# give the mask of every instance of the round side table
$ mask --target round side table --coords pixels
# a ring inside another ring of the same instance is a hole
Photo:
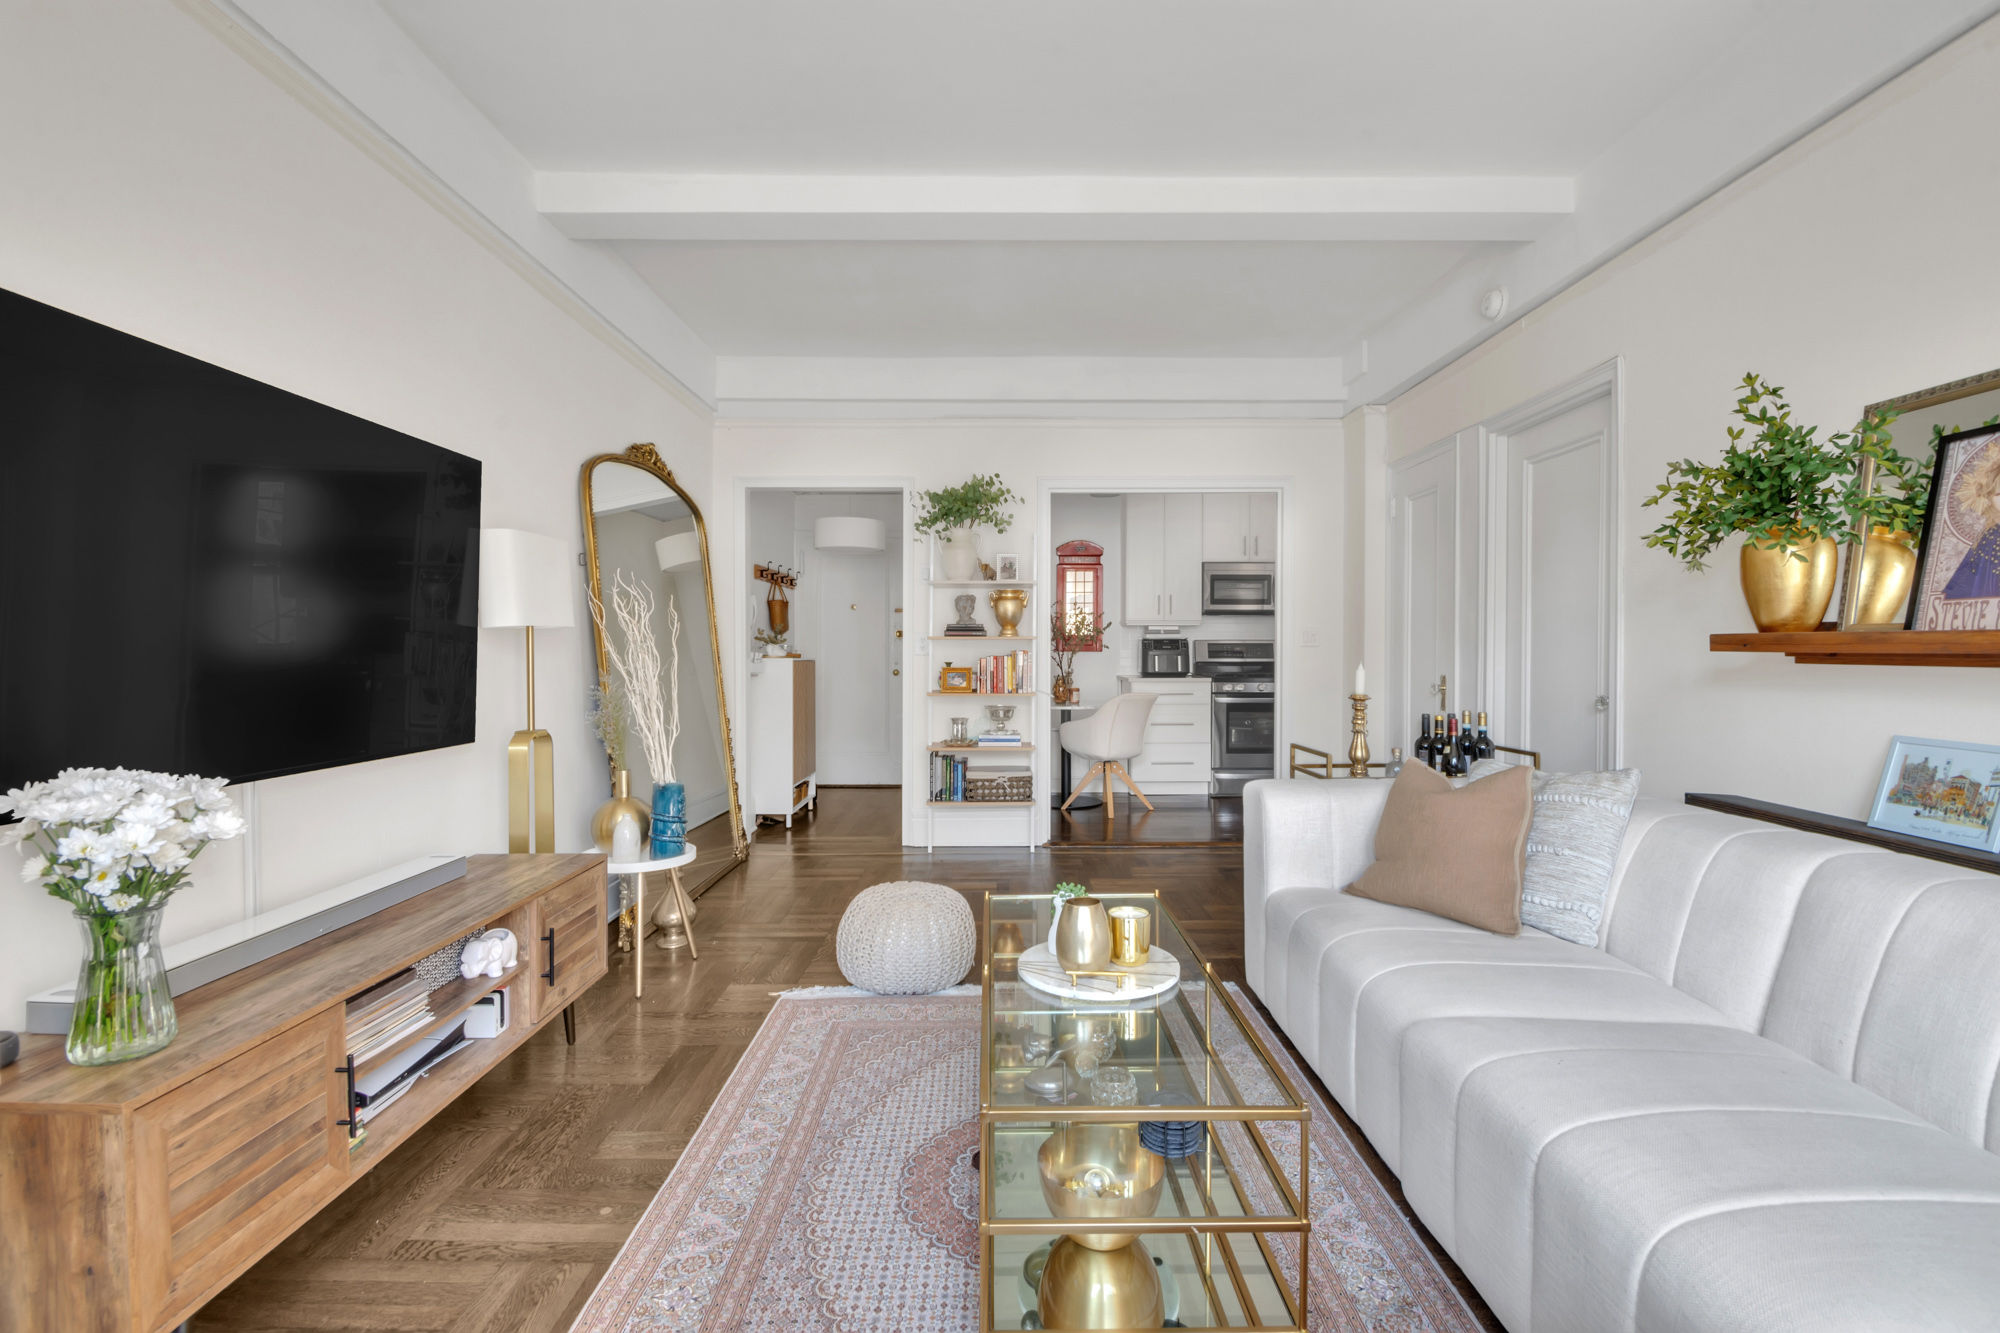
[[[691,959],[698,956],[691,920],[691,903],[681,882],[679,868],[694,862],[697,852],[695,844],[686,841],[683,853],[677,857],[624,862],[607,861],[607,873],[633,876],[635,885],[635,924],[634,928],[635,978],[635,996],[643,996],[643,958],[644,926],[647,920],[645,909],[645,881],[647,875],[664,871],[669,874],[671,889],[678,901]]]

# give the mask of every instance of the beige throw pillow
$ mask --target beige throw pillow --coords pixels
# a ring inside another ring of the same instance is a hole
[[[1395,780],[1375,835],[1376,860],[1346,892],[1363,897],[1422,910],[1501,934],[1518,936],[1528,833],[1534,812],[1530,770],[1517,766],[1459,787],[1428,767],[1407,763]]]

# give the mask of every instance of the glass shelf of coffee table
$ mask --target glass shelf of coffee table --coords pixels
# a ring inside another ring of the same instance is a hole
[[[984,1047],[981,1069],[981,1246],[983,1330],[1041,1328],[1041,1301],[1056,1303],[1065,1327],[1161,1327],[1167,1318],[1186,1328],[1303,1329],[1309,1185],[1298,1169],[1297,1145],[1310,1112],[1156,894],[1099,896],[1105,907],[1141,906],[1151,914],[1155,944],[1180,962],[1181,982],[1161,995],[1128,1001],[1087,1002],[1060,998],[1022,982],[1015,964],[1022,953],[1051,935],[1052,901],[1046,896],[988,895],[982,932]],[[1166,1158],[1145,1149],[1138,1132],[1143,1121],[1199,1122],[1190,1154]],[[1105,1106],[1097,1075],[1114,1065],[1131,1073]],[[1078,1291],[1099,1292],[1093,1318],[1079,1320]],[[1289,1122],[1276,1149],[1262,1122]],[[1035,1286],[1053,1253],[1050,1290]]]

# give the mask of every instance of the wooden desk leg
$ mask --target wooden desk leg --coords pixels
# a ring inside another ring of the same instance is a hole
[[[644,885],[646,876],[642,873],[634,876],[635,888],[634,955],[635,998],[643,996],[644,928],[646,922]]]
[[[573,1002],[563,1009],[563,1021],[566,1044],[574,1045],[576,1041],[576,1028],[575,1007]]]
[[[692,914],[691,900],[686,893],[677,867],[669,872],[681,914],[682,927],[686,935],[691,959],[699,959],[691,919]]]

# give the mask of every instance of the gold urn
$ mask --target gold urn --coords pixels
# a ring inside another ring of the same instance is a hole
[[[989,602],[1000,625],[997,637],[1019,637],[1018,626],[1026,611],[1028,596],[1027,590],[1014,588],[1003,588],[990,593]]]
[[[1855,623],[1866,625],[1903,624],[1904,606],[1913,585],[1917,564],[1914,537],[1908,532],[1877,526],[1872,528],[1864,546],[1860,569],[1859,601],[1856,607]]]
[[[1746,540],[1740,555],[1740,583],[1754,623],[1760,632],[1800,632],[1817,630],[1831,602],[1838,575],[1838,544],[1830,538],[1822,537],[1785,549],[1752,547]]]
[[[601,805],[592,817],[591,831],[594,844],[600,851],[611,852],[616,824],[621,817],[629,815],[637,821],[642,842],[647,838],[650,830],[652,813],[649,807],[629,795],[629,775],[626,769],[615,769],[613,773],[613,796]]]
[[[1089,1124],[1072,1122],[1059,1125],[1038,1150],[1037,1164],[1042,1191],[1052,1216],[1060,1220],[1148,1218],[1156,1214],[1166,1179],[1166,1158],[1145,1148],[1138,1135],[1136,1123]],[[1091,1250],[1109,1251],[1128,1247],[1137,1238],[1131,1233],[1070,1233],[1068,1238]],[[1088,1172],[1104,1183],[1105,1195],[1071,1187],[1083,1182]]]
[[[1038,1309],[1043,1328],[1054,1330],[1161,1328],[1165,1320],[1164,1294],[1158,1271],[1145,1244],[1139,1240],[1107,1252],[1078,1245],[1073,1238],[1065,1236],[1055,1242],[1043,1267],[1038,1287]]]

